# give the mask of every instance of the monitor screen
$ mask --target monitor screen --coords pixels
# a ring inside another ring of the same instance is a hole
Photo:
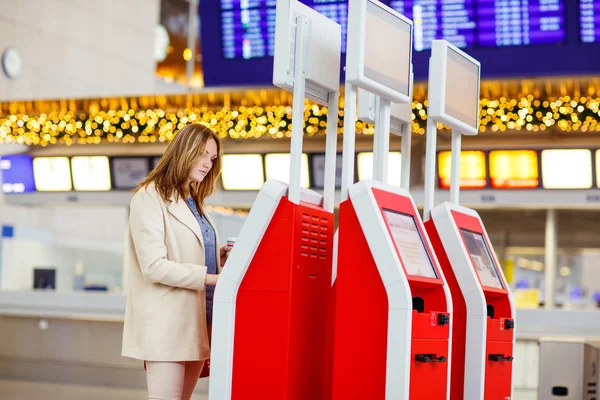
[[[591,43],[600,42],[600,3],[596,0],[579,0],[579,5],[580,39],[583,43]]]
[[[424,241],[412,215],[406,214],[391,210],[385,209],[383,211],[387,223],[397,247],[407,273],[412,276],[416,276],[430,278],[436,278],[438,277],[430,257],[426,249]]]
[[[368,1],[365,27],[364,72],[365,76],[394,90],[406,96],[409,96],[411,71],[411,25],[384,9]],[[388,40],[379,40],[382,38],[388,38]]]
[[[541,162],[542,184],[543,188],[548,189],[590,189],[593,184],[592,152],[588,149],[546,149],[541,151]]]
[[[445,39],[457,47],[468,49],[468,53],[484,65],[482,73],[487,77],[526,76],[534,73],[552,75],[568,72],[595,72],[594,57],[578,57],[581,52],[597,50],[593,43],[599,35],[594,29],[597,25],[599,3],[592,0],[567,1],[561,0],[380,0],[386,5],[413,21],[413,61],[416,80],[426,80],[432,40]],[[271,84],[274,46],[276,0],[216,0],[200,2],[202,61],[206,86],[256,84]],[[346,48],[348,0],[300,0],[301,2],[340,24],[342,29],[342,54]],[[565,15],[579,15],[581,29],[567,29]],[[548,51],[554,52],[555,57],[547,58]],[[398,52],[387,57],[401,57]]]
[[[110,191],[111,187],[111,183],[109,161],[108,157],[104,156],[77,156],[71,158],[71,166],[73,182],[73,185],[76,191]]]
[[[595,163],[596,181],[596,185],[599,189],[600,187],[600,150],[596,150],[595,153]]]
[[[71,175],[70,162],[68,157],[36,157],[33,159],[34,177],[35,185],[37,191],[72,191],[72,180]]]
[[[538,156],[537,151],[533,150],[493,150],[489,152],[489,171],[491,187],[503,189],[516,188],[537,188],[539,185],[539,179]]]
[[[482,234],[466,230],[461,228],[461,232],[474,265],[482,285],[493,288],[501,289],[505,288],[499,276],[498,272],[485,240]]]
[[[265,162],[266,180],[273,179],[286,183],[289,183],[290,173],[290,153],[273,153],[265,155]],[[310,188],[308,155],[304,152],[301,157],[301,172],[300,183],[302,188]]]
[[[2,175],[2,188],[5,193],[26,193],[35,191],[35,187],[32,157],[27,154],[20,154],[16,155],[5,155],[0,158],[0,172]]]
[[[401,165],[402,161],[400,152],[389,152],[388,157],[388,176],[387,183],[400,188],[401,180]],[[373,179],[373,152],[362,152],[357,154],[357,163],[358,177],[359,181],[367,179]]]
[[[312,177],[312,182],[313,186],[317,189],[323,189],[324,187],[325,160],[326,160],[325,154],[313,154],[311,157],[311,166],[310,173]],[[342,155],[337,153],[335,163],[336,163],[335,180],[335,188],[341,188],[342,170]]]
[[[563,43],[566,37],[564,0],[542,0],[546,3],[541,5],[539,0],[507,0],[503,1],[483,0],[455,0],[448,5],[448,0],[383,0],[382,3],[414,21],[414,50],[418,52],[431,48],[433,39],[445,39],[459,48],[520,46]],[[213,2],[214,9],[202,6],[201,15],[203,22],[209,18],[202,11],[217,11],[219,15],[220,37],[222,56],[227,59],[242,58],[246,59],[273,56],[273,47],[276,0],[221,0]],[[340,24],[342,28],[342,50],[345,51],[348,5],[348,0],[299,0],[303,3]],[[584,40],[591,43],[593,20],[594,11],[599,12],[600,7],[593,4],[595,0],[580,0],[580,8],[581,37],[589,38]]]
[[[116,189],[133,189],[137,187],[141,181],[143,181],[149,173],[149,163],[147,158],[137,158],[117,157],[112,159],[112,166],[113,184]]]
[[[445,113],[449,116],[471,127],[477,127],[479,114],[479,79],[480,75],[479,66],[456,51],[452,48],[448,48],[447,53],[446,78],[445,107]]]
[[[487,184],[487,178],[485,152],[476,150],[466,150],[461,152],[460,167],[460,188],[470,189],[485,188]],[[451,180],[451,164],[452,156],[451,151],[443,151],[438,153],[438,168],[439,184],[440,188],[446,189],[450,188]]]
[[[263,160],[261,154],[228,154],[223,156],[221,179],[222,177],[222,185],[224,190],[259,190],[264,183]]]
[[[33,289],[55,290],[56,286],[56,268],[34,268],[33,285]]]

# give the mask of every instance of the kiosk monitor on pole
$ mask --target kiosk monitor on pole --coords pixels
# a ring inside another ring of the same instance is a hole
[[[335,310],[332,400],[363,399],[445,399],[447,394],[451,311],[450,295],[415,204],[408,191],[408,180],[403,178],[402,189],[387,183],[391,103],[399,103],[405,106],[411,104],[411,77],[412,21],[375,0],[349,0],[347,62],[344,119],[342,202],[340,206],[337,251],[337,269],[334,282]],[[373,179],[354,183],[354,155],[357,88],[375,96],[372,118],[375,125]],[[361,349],[360,366],[356,365],[356,346]],[[409,157],[410,147],[404,149],[404,137],[402,160]],[[410,136],[410,128],[401,133]],[[402,173],[410,171],[403,166]]]
[[[480,63],[444,40],[434,41],[430,63],[428,107],[428,118],[433,121],[439,121],[462,134],[473,135],[478,134],[479,118]]]
[[[290,155],[289,185],[271,178],[262,186],[219,279],[215,292],[209,394],[210,400],[251,399],[271,399],[294,400],[322,398],[327,389],[323,378],[326,374],[327,303],[331,292],[334,223],[333,204],[338,115],[341,27],[333,21],[295,0],[277,0],[274,70],[274,84],[293,92],[292,131]],[[305,97],[328,107],[323,195],[301,187],[302,149]]]
[[[412,22],[397,12],[377,1],[362,0],[360,1],[350,1],[348,18],[349,24],[347,46],[347,64],[346,79],[347,83],[360,87],[389,100],[400,103],[410,103],[410,92],[412,56]]]

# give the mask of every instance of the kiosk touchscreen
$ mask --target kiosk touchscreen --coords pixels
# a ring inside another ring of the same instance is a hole
[[[292,134],[290,158],[290,184],[269,179],[261,188],[219,279],[215,292],[209,394],[210,400],[245,399],[322,399],[326,390],[324,380],[326,373],[327,302],[330,294],[334,235],[333,195],[334,191],[340,60],[341,26],[295,0],[278,0],[276,10],[274,84],[288,90],[293,90]],[[300,182],[304,104],[305,96],[328,107],[324,195],[302,188]]]
[[[337,259],[334,277],[335,309],[333,350],[332,400],[361,399],[447,399],[451,305],[450,295],[417,209],[408,191],[388,184],[386,177],[390,127],[390,102],[410,103],[411,84],[410,71],[413,22],[375,0],[350,0],[347,50],[348,64],[345,107],[342,190],[337,241]],[[356,98],[356,87],[372,92],[376,97],[374,152],[374,179],[353,183]]]
[[[459,186],[460,146],[461,134],[476,134],[478,129],[479,72],[480,66],[478,62],[445,41],[434,41],[430,63],[429,100],[430,105],[427,138],[425,197],[425,225],[451,292],[453,305],[452,350],[450,397],[455,400],[512,399],[512,370],[515,308],[508,287],[488,236],[479,215],[473,210],[458,205]],[[451,201],[432,208],[435,176],[435,147],[436,125],[438,121],[452,128],[452,150]]]
[[[397,250],[406,263],[405,268],[407,274],[411,276],[430,278],[436,279],[438,276],[431,260],[420,230],[416,223],[414,215],[383,208],[383,213],[385,221],[392,237]]]
[[[461,228],[460,230],[465,244],[482,286],[500,289],[504,289],[504,284],[500,278],[496,267],[493,261],[483,233],[475,232]]]

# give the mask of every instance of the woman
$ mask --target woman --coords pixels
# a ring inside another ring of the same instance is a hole
[[[209,358],[209,331],[212,315],[212,298],[226,248],[219,248],[216,231],[204,207],[204,201],[213,192],[221,167],[221,144],[217,135],[204,125],[192,124],[182,128],[169,145],[158,165],[140,185],[131,202],[129,226],[129,279],[123,339],[122,355],[146,361],[149,399],[156,400],[190,399],[202,369],[205,360]]]

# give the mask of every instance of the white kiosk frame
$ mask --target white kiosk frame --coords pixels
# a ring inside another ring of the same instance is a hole
[[[290,164],[290,185],[274,180],[269,180],[262,187],[239,235],[236,245],[230,254],[227,263],[221,274],[215,291],[209,396],[213,400],[231,400],[232,390],[235,322],[237,293],[258,247],[282,198],[286,196],[295,205],[302,201],[320,206],[333,213],[339,94],[339,74],[341,63],[341,26],[296,0],[277,0],[274,68],[273,81],[275,85],[293,92],[292,133]],[[328,107],[326,139],[325,186],[322,196],[314,191],[301,188],[300,181],[303,133],[304,129],[304,104],[305,96]]]

